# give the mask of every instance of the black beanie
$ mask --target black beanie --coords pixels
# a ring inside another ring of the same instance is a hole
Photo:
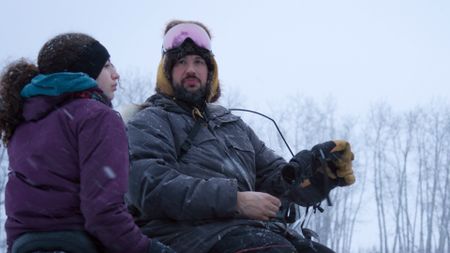
[[[104,46],[97,41],[96,41],[91,44],[87,45],[81,52],[78,60],[74,62],[71,66],[68,67],[67,71],[72,72],[82,72],[88,74],[91,78],[96,79],[102,70],[105,64],[109,60],[110,56],[108,52]]]
[[[96,40],[88,35],[79,33],[69,33],[59,35],[45,43],[40,52],[38,58],[38,67],[41,74],[48,74],[60,72],[82,72],[90,76],[91,78],[96,79],[101,72],[106,62],[109,60],[110,56],[106,48]]]

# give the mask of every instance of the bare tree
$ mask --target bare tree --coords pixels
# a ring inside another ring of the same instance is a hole
[[[232,87],[226,86],[224,87],[222,84],[221,89],[221,96],[219,100],[220,104],[227,108],[242,108],[247,106],[245,103],[246,100],[245,97],[240,90]]]
[[[393,129],[393,134],[391,139],[393,162],[394,182],[393,186],[394,190],[392,198],[393,202],[392,202],[394,213],[395,230],[392,248],[392,252],[413,252],[414,245],[411,219],[410,214],[410,209],[408,204],[409,196],[408,183],[413,167],[408,165],[409,160],[413,147],[414,136],[416,135],[417,124],[419,113],[411,111],[398,118],[397,123]]]
[[[294,143],[293,148],[294,153],[304,149],[309,149],[315,144],[338,138],[350,140],[353,144],[357,146],[356,138],[356,119],[349,117],[343,120],[338,120],[336,113],[335,104],[331,103],[332,99],[327,99],[324,103],[318,104],[312,99],[300,96],[294,96],[279,105],[281,106],[273,110],[273,114],[281,124],[280,129],[287,129],[286,134],[289,141]],[[319,233],[322,242],[328,245],[339,252],[346,252],[350,251],[354,227],[356,223],[357,215],[363,199],[363,190],[365,176],[361,173],[364,176],[357,176],[362,180],[360,186],[360,191],[354,189],[357,187],[343,188],[339,189],[332,192],[331,197],[333,204],[332,208],[324,206],[326,211],[320,214],[316,213],[311,219],[305,216],[306,212],[300,208],[299,210],[303,215],[302,219],[308,219],[305,223]],[[279,145],[283,145],[280,140]]]
[[[449,115],[450,111],[449,107],[442,103],[439,103],[435,109],[434,107],[431,114],[434,124],[431,133],[435,136],[434,155],[435,160],[433,174],[432,200],[433,210],[431,210],[430,218],[432,225],[428,225],[427,230],[428,233],[432,233],[432,236],[427,237],[427,248],[431,248],[435,252],[448,252],[449,224],[448,217],[448,210],[450,206],[448,200],[450,188],[449,187],[449,156],[450,150],[449,146],[450,142],[450,128]],[[433,219],[433,215],[435,215],[436,219]]]
[[[347,140],[351,140],[352,147],[356,158],[353,164],[357,180],[355,184],[350,187],[341,188],[341,189],[333,191],[331,195],[333,201],[333,205],[327,212],[332,216],[331,218],[333,235],[331,244],[334,250],[338,252],[350,252],[352,247],[354,229],[363,203],[366,183],[367,170],[365,170],[363,152],[360,152],[360,143],[356,141],[358,139],[358,131],[356,119],[349,117],[344,117],[342,125],[338,127],[338,136]]]
[[[433,238],[441,236],[436,228],[441,221],[439,219],[439,212],[440,208],[446,208],[446,200],[440,197],[448,193],[443,193],[446,180],[439,180],[444,176],[445,178],[444,162],[449,150],[447,146],[448,142],[449,134],[446,120],[448,111],[443,108],[441,104],[436,105],[432,104],[427,110],[427,114],[424,114],[424,129],[423,133],[426,143],[423,143],[425,150],[422,150],[422,159],[424,163],[423,177],[424,185],[421,207],[423,214],[424,222],[422,226],[424,238],[423,252],[436,252]],[[442,216],[446,216],[444,211]],[[441,240],[445,241],[445,237]]]
[[[136,73],[129,72],[131,73],[121,74],[120,85],[118,91],[113,101],[114,107],[119,107],[124,106],[130,104],[140,104],[144,102],[148,97],[154,93],[154,85],[149,76],[143,76]]]
[[[377,216],[379,235],[379,247],[380,253],[389,253],[389,248],[387,223],[386,206],[386,189],[387,185],[386,182],[385,169],[388,163],[387,158],[388,160],[385,150],[388,144],[390,127],[393,117],[391,108],[385,104],[379,104],[376,106],[372,107],[369,113],[368,123],[365,131],[367,135],[366,136],[367,146],[372,155],[370,166],[373,171],[374,188],[376,205]]]

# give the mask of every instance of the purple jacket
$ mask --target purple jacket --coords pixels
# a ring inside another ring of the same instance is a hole
[[[100,241],[104,247],[105,252],[134,252],[138,253],[147,252],[150,240],[142,234],[127,211],[123,197],[127,189],[129,164],[127,140],[124,125],[116,112],[100,102],[92,99],[76,99],[67,101],[64,97],[37,96],[26,100],[23,114],[25,121],[16,130],[8,145],[8,151],[10,163],[10,171],[5,196],[7,245],[10,251],[13,242],[23,233],[31,231],[84,230]]]

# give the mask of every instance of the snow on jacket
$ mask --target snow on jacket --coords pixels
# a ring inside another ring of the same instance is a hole
[[[270,227],[275,230],[285,229],[280,222],[266,222],[239,217],[236,212],[238,191],[260,191],[279,196],[286,191],[287,186],[280,176],[280,169],[286,164],[285,160],[269,149],[241,119],[219,105],[208,104],[205,111],[208,126],[203,126],[193,140],[191,148],[184,154],[180,156],[177,152],[191,130],[195,123],[190,113],[184,110],[169,98],[156,93],[149,100],[150,105],[137,113],[128,124],[128,133],[130,146],[131,164],[129,200],[137,222],[146,234],[160,240],[177,251],[188,253],[199,253],[206,252],[227,232],[240,225],[249,225],[263,227]],[[297,203],[310,204],[322,200],[325,196],[312,186],[296,193]]]
[[[10,169],[5,195],[7,220],[5,224],[9,251],[12,244],[22,233],[35,231],[84,230],[99,240],[107,252],[133,252],[137,253],[147,252],[150,240],[141,233],[128,212],[123,197],[128,187],[128,173],[129,169],[128,146],[124,125],[118,113],[99,101],[92,99],[71,99],[69,93],[58,96],[37,96],[26,99],[23,114],[25,121],[17,127],[8,145]]]

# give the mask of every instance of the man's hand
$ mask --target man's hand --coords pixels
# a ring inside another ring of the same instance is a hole
[[[311,150],[316,158],[317,159],[326,163],[321,168],[325,174],[329,177],[333,179],[338,180],[338,185],[343,186],[351,185],[355,182],[355,178],[352,167],[352,162],[354,159],[354,155],[348,142],[344,140],[335,140],[319,144],[315,146]]]
[[[307,187],[310,183],[309,178],[313,176],[315,172],[320,165],[319,161],[315,159],[313,152],[307,150],[303,150],[296,154],[290,161],[282,170],[282,176],[289,184],[293,184],[295,182],[299,183],[301,187]]]
[[[271,218],[275,217],[281,205],[281,201],[277,198],[269,194],[261,192],[256,192],[249,191],[245,192],[237,192],[237,210],[239,213],[241,215],[248,218],[260,220],[268,220]]]
[[[352,167],[352,160],[354,159],[354,155],[348,142],[343,140],[334,140],[315,145],[310,151],[304,150],[296,154],[283,169],[282,174],[283,178],[289,183],[298,182],[302,188],[309,186],[311,183],[310,178],[318,172],[325,174],[330,178],[337,181],[338,186],[345,186],[353,184],[355,182],[355,178]]]

